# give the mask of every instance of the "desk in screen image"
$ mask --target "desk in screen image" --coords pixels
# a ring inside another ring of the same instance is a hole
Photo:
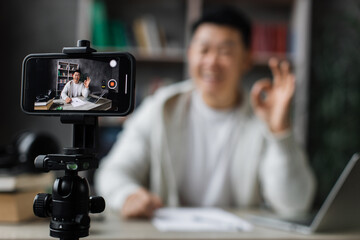
[[[62,110],[67,111],[87,111],[91,110],[102,111],[106,111],[112,108],[112,100],[104,98],[100,98],[97,102],[91,102],[86,99],[88,98],[85,98],[81,96],[82,97],[77,97],[75,98],[79,99],[85,103],[84,105],[74,107],[71,103],[67,104],[63,99],[56,99],[53,101],[53,105],[51,106],[50,110],[57,110],[58,107],[62,107]],[[98,97],[90,95],[92,96],[89,97],[93,97],[97,98]]]

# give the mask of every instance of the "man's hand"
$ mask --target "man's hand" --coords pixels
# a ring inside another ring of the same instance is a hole
[[[143,217],[148,218],[152,217],[154,211],[159,208],[163,206],[161,199],[157,196],[151,193],[147,190],[141,187],[138,191],[133,194],[132,194],[126,199],[124,204],[122,208],[122,216],[125,218],[136,218]]]
[[[84,81],[84,84],[85,88],[89,88],[89,85],[91,81],[90,77],[86,77],[88,78]]]
[[[68,96],[65,100],[65,102],[68,103],[66,104],[71,103],[72,99],[69,97]]]
[[[284,61],[279,64],[279,61],[275,58],[271,58],[269,61],[269,65],[273,75],[273,83],[268,79],[260,80],[254,84],[251,94],[252,103],[256,114],[266,122],[273,133],[279,133],[285,131],[290,128],[289,111],[290,103],[295,91],[295,76],[290,71],[290,67],[288,62]]]

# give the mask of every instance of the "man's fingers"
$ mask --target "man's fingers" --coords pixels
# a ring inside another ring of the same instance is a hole
[[[256,108],[259,106],[264,106],[268,100],[270,91],[271,91],[272,85],[271,81],[268,79],[264,79],[256,82],[252,88],[251,93],[251,98],[253,106]]]
[[[280,62],[275,58],[270,58],[269,62],[269,66],[273,75],[274,80],[273,83],[275,87],[279,86],[280,85],[285,87],[286,88],[289,84],[291,85],[294,78],[293,76],[292,76],[290,63],[286,60]]]
[[[141,200],[136,197],[132,198],[129,198],[125,205],[123,206],[122,213],[123,217],[127,218],[140,217],[146,217],[148,214],[147,210],[148,211],[146,207]]]
[[[286,89],[286,92],[290,94],[292,96],[294,93],[296,85],[295,78],[294,74],[289,74],[287,77],[287,78],[286,82],[287,80],[285,91]]]
[[[152,194],[149,192],[147,192],[146,196],[144,195],[142,200],[141,207],[141,213],[140,217],[145,217],[150,218],[152,217],[155,210],[161,207],[162,207],[162,203],[161,199],[157,196]]]
[[[145,217],[149,218],[152,217],[154,210],[162,206],[162,202],[160,198],[157,196],[152,194],[148,191],[144,189],[139,189],[137,192],[129,196],[125,202],[123,207],[122,212],[123,217],[127,218],[138,217]]]
[[[163,206],[161,199],[156,195],[149,193],[148,196],[148,198],[146,198],[143,207],[144,205],[144,212],[146,217],[152,217],[155,210]]]
[[[286,78],[290,73],[290,65],[288,61],[282,61],[280,64],[280,69],[282,77]]]
[[[273,57],[269,59],[269,66],[273,76],[274,81],[274,85],[278,85],[281,81],[281,74],[279,66],[279,62],[277,58],[275,58]]]
[[[162,207],[163,207],[163,203],[161,199],[156,195],[152,195],[152,204],[155,210],[156,209]]]

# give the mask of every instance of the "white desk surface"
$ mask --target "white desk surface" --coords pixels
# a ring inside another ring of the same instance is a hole
[[[114,213],[107,212],[102,221],[92,218],[89,237],[80,239],[129,239],[133,240],[138,239],[221,239],[249,239],[253,240],[258,239],[282,239],[328,239],[345,240],[349,239],[360,240],[360,231],[339,233],[327,233],[306,235],[298,233],[294,233],[270,229],[256,226],[252,232],[231,232],[227,233],[219,232],[200,232],[196,233],[192,232],[185,233],[175,232],[160,232],[147,220],[122,220],[119,216]],[[0,223],[0,239],[36,239],[40,240],[45,239],[56,239],[49,236],[49,219],[40,219],[31,222],[16,224],[8,224]],[[242,216],[244,212],[232,211],[237,215]]]
[[[63,99],[56,99],[55,98],[54,103],[62,103],[63,110],[107,110],[111,108],[111,103],[112,101],[110,99],[102,98],[96,103],[94,103],[87,101],[84,97],[80,96],[81,97],[76,97],[85,102],[85,104],[77,107],[73,107],[70,102],[68,105]]]

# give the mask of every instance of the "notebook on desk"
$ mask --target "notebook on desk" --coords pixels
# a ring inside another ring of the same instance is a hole
[[[254,224],[290,231],[294,231],[308,234],[318,232],[345,231],[351,229],[360,229],[360,164],[359,162],[360,154],[356,153],[352,157],[344,169],[322,205],[315,215],[302,219],[284,219],[279,216],[271,215],[267,213],[248,216]]]

